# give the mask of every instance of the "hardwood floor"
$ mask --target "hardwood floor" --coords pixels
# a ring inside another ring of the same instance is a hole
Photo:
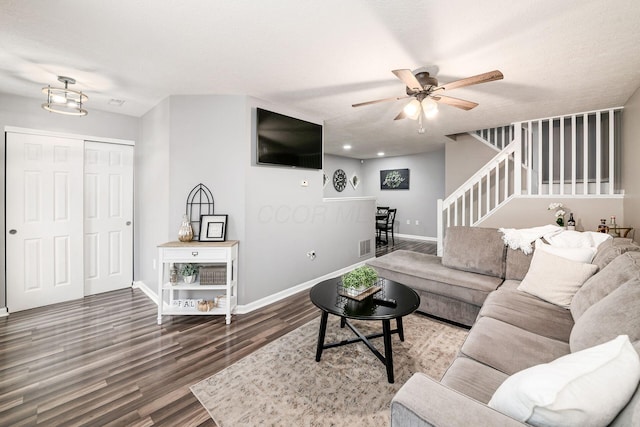
[[[437,243],[428,241],[408,239],[395,238],[395,245],[390,241],[388,245],[380,244],[376,244],[376,256],[379,257],[387,253],[393,252],[395,250],[407,250],[435,255],[437,251]]]
[[[192,316],[166,317],[161,327],[156,324],[156,305],[138,289],[126,289],[17,313],[0,319],[0,426],[57,425],[127,426],[216,426],[206,411],[191,393],[189,387],[221,370],[267,343],[318,317],[320,312],[309,300],[307,290],[261,309],[244,315],[236,315],[230,325],[224,324],[224,317]],[[396,239],[396,245],[385,250],[412,248],[427,250],[421,242]]]

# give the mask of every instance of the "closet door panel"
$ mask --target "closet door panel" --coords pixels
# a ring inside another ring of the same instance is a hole
[[[133,214],[133,146],[85,141],[85,291],[87,295],[119,289],[131,286],[133,278],[133,228],[132,224]]]
[[[84,295],[83,264],[71,261],[83,258],[83,222],[82,211],[83,189],[82,179],[83,159],[83,140],[7,132],[6,172],[7,176],[6,211],[7,308],[12,312],[80,298]]]

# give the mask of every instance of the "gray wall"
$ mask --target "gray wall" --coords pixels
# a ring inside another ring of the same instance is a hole
[[[622,187],[625,191],[624,207],[625,223],[640,229],[640,169],[638,166],[640,159],[640,87],[630,98],[626,104],[623,113],[622,138],[623,138],[622,157]],[[640,232],[636,232],[634,238],[636,241],[640,241]]]
[[[135,149],[135,185],[134,198],[136,214],[135,223],[134,279],[152,285],[157,283],[157,245],[176,238],[178,224],[173,231],[170,227],[169,193],[171,172],[170,151],[170,98],[166,98],[154,108],[140,119],[141,127],[140,139],[137,143]]]
[[[0,129],[4,130],[5,126],[13,126],[47,131],[108,138],[124,139],[137,141],[139,137],[139,119],[135,117],[98,111],[91,108],[91,103],[87,102],[88,115],[84,117],[73,117],[47,112],[40,107],[43,99],[22,97],[0,93]],[[0,307],[6,307],[5,280],[5,235],[3,232],[0,241],[0,269],[3,273],[0,277]],[[4,137],[3,140],[3,148],[0,152],[0,164],[3,170],[0,176],[0,186],[2,205],[0,212],[0,223],[4,224],[5,220],[4,191],[5,185],[4,181],[5,177],[4,168],[5,160]]]
[[[364,160],[363,169],[363,195],[376,197],[378,205],[398,208],[395,233],[411,236],[433,238],[437,237],[437,199],[444,198],[445,184],[445,153],[443,149],[433,152],[404,156]],[[380,190],[380,171],[390,169],[410,169],[410,190]]]
[[[362,185],[363,175],[363,165],[360,160],[340,156],[324,154],[323,169],[327,176],[328,180],[327,184],[324,188],[324,197],[330,198],[337,197],[359,197],[364,196],[364,186]],[[344,170],[349,181],[343,192],[338,192],[333,185],[333,174],[338,169]],[[358,177],[360,182],[355,190],[350,181],[355,173]]]
[[[141,212],[138,221],[144,224],[137,235],[139,243],[141,274],[136,278],[155,290],[157,283],[157,270],[152,269],[157,256],[156,245],[168,240],[175,240],[188,193],[200,181],[210,188],[215,200],[215,212],[229,214],[227,239],[240,241],[238,287],[239,304],[247,305],[361,261],[358,255],[358,241],[374,237],[373,200],[323,202],[322,171],[254,165],[255,136],[253,132],[256,106],[310,121],[318,121],[256,99],[243,96],[172,96],[143,117],[140,151],[136,164],[137,194]],[[313,249],[317,258],[311,261],[305,254]],[[154,154],[155,150],[168,151],[170,155]],[[300,184],[304,179],[310,183],[306,188]]]
[[[446,175],[445,179],[446,185],[445,197],[448,196],[460,186],[498,153],[498,151],[484,144],[468,134],[458,134],[455,140],[448,141],[445,146],[446,170]]]

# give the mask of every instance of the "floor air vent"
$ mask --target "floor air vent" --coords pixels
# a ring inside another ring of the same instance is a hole
[[[359,257],[363,257],[367,255],[371,254],[371,239],[367,239],[369,240],[363,240],[359,242]]]

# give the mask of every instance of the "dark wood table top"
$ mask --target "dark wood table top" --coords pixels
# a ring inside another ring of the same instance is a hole
[[[341,317],[363,320],[379,320],[392,319],[405,316],[413,312],[419,307],[420,299],[417,293],[408,286],[383,278],[382,289],[378,292],[359,301],[338,294],[340,278],[338,277],[320,282],[311,289],[310,296],[312,303],[322,310]],[[396,307],[385,306],[374,302],[373,297],[382,297],[394,299],[397,303]]]

